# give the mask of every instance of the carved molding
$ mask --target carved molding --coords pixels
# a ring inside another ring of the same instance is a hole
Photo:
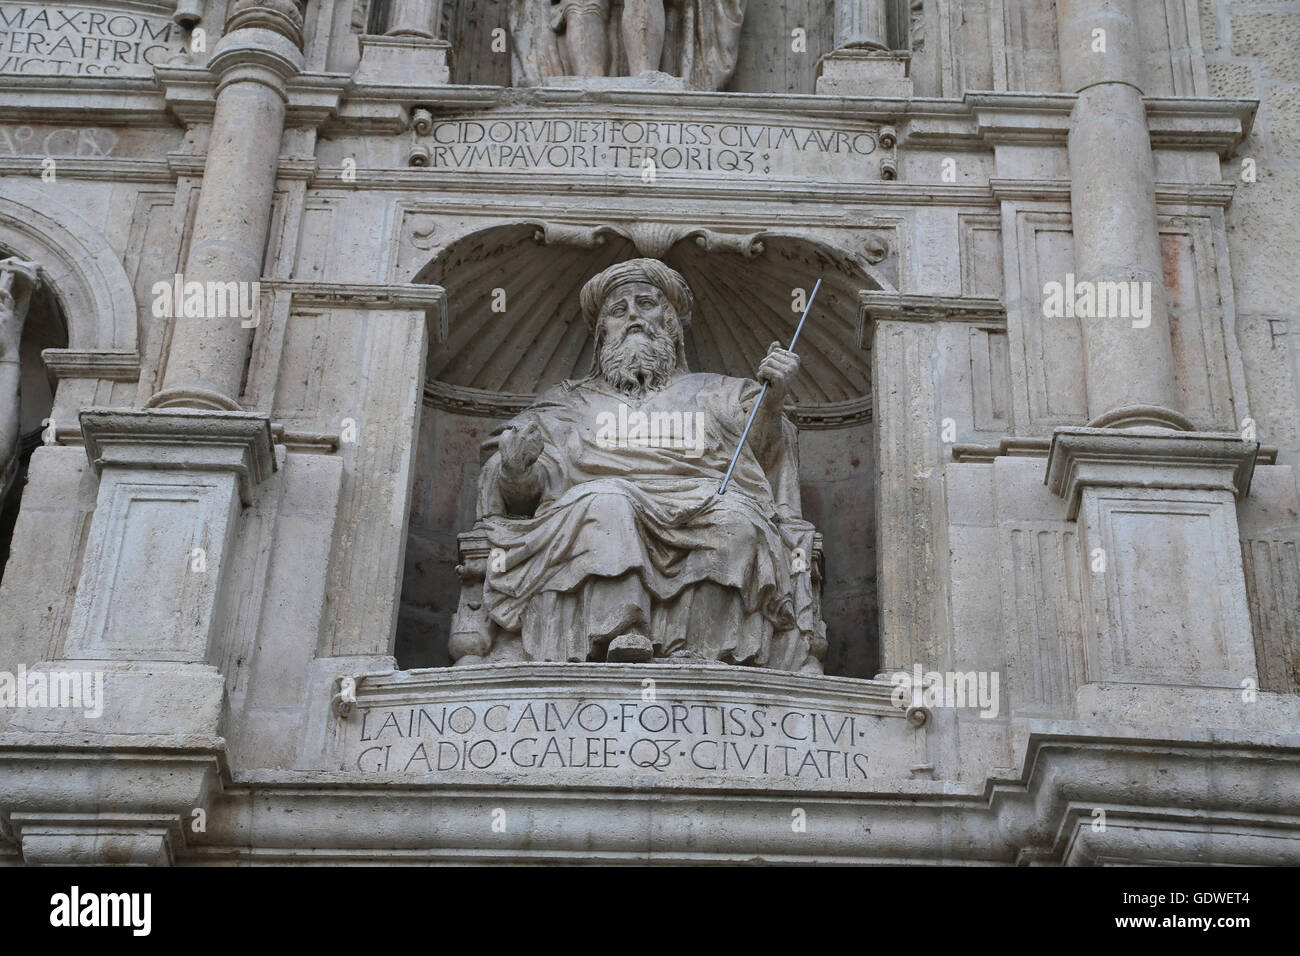
[[[928,323],[943,322],[956,322],[969,323],[997,329],[1006,329],[1006,309],[1000,299],[974,296],[934,296],[888,292],[863,291],[859,296],[858,339],[860,347],[867,349],[871,348],[877,321],[894,321]]]
[[[661,258],[678,242],[691,237],[706,252],[735,252],[747,258],[754,258],[762,254],[764,247],[759,233],[740,235],[717,232],[706,227],[656,222],[632,222],[591,227],[539,221],[536,238],[539,243],[547,245],[558,244],[590,249],[605,243],[607,237],[613,235],[623,237],[632,243],[641,257]]]
[[[124,382],[139,381],[141,360],[137,353],[123,350],[85,350],[50,348],[42,351],[42,358],[47,368],[58,380],[77,379],[100,379]]]
[[[1066,500],[1069,520],[1076,519],[1084,486],[1148,489],[1189,489],[1231,492],[1237,499],[1248,495],[1259,446],[1256,442],[1245,442],[1235,435],[1150,428],[1125,430],[1085,427],[1061,427],[1053,432],[1044,482],[1053,494]]]
[[[177,409],[141,411],[129,409],[92,408],[81,412],[80,421],[88,459],[97,474],[106,466],[129,468],[235,472],[244,503],[251,501],[251,487],[266,479],[276,468],[269,419],[255,413],[228,411]]]

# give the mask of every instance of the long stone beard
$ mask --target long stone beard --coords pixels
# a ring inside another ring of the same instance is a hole
[[[668,328],[649,332],[649,337],[642,339],[623,338],[619,343],[605,339],[599,347],[596,371],[614,388],[638,398],[667,385],[677,364],[676,339]]]

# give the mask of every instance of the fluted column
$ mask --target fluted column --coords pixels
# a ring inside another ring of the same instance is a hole
[[[1068,142],[1076,282],[1148,282],[1151,292],[1149,317],[1115,316],[1082,319],[1090,419],[1118,427],[1160,420],[1161,415],[1137,411],[1142,406],[1176,410],[1178,399],[1154,193],[1154,164],[1143,101],[1141,33],[1137,19],[1137,0],[1057,0],[1062,77],[1065,91],[1077,94]],[[1166,423],[1179,427],[1176,418]]]
[[[258,4],[241,0],[207,66],[218,78],[216,103],[198,208],[184,277],[185,283],[253,283],[262,273],[287,103],[286,81],[303,67],[301,14],[293,0],[267,0]],[[154,407],[236,408],[254,328],[238,316],[177,317],[162,390],[149,403]]]

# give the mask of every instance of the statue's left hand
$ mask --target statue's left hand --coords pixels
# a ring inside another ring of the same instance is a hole
[[[760,364],[757,371],[757,380],[770,382],[772,388],[778,392],[785,392],[793,381],[798,371],[800,361],[797,354],[782,347],[779,342],[772,342],[769,351]]]
[[[543,449],[543,436],[535,421],[529,421],[521,432],[509,427],[500,435],[499,446],[503,471],[507,479],[518,480],[525,476],[540,456]]]

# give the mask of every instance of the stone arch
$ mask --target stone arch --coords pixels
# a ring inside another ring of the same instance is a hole
[[[805,330],[799,344],[806,371],[792,392],[801,426],[870,414],[870,366],[857,341],[858,293],[862,290],[894,291],[882,273],[862,257],[811,235],[772,230],[741,234],[717,232],[709,228],[653,223],[614,223],[592,227],[528,220],[477,228],[450,241],[412,280],[442,286],[448,292],[448,338],[430,349],[425,396],[435,404],[490,416],[518,412],[534,395],[563,379],[585,376],[590,364],[592,343],[578,308],[578,292],[585,280],[610,264],[637,256],[656,257],[683,273],[695,293],[696,309],[685,347],[692,369],[748,376],[774,340],[789,340],[797,318],[791,310],[793,288],[808,290],[819,275],[822,279],[815,319]]]
[[[9,181],[0,186],[0,246],[41,265],[43,280],[49,285],[68,324],[68,348],[83,351],[138,351],[138,311],[132,286],[117,254],[100,232],[74,210],[34,188]]]
[[[818,237],[773,231],[739,234],[683,225],[624,223],[589,226],[519,219],[469,231],[446,243],[412,280],[445,287],[448,301],[448,335],[429,349],[395,650],[401,668],[449,664],[447,641],[459,597],[457,533],[472,528],[481,441],[552,383],[589,373],[591,342],[577,299],[582,283],[609,264],[641,255],[659,258],[683,273],[697,297],[693,329],[687,336],[687,358],[694,370],[749,377],[771,340],[788,340],[799,317],[791,311],[791,287],[810,289],[818,275],[824,279],[815,310],[798,343],[803,366],[793,414],[799,427],[800,485],[804,516],[823,533],[827,575],[822,607],[830,641],[827,673],[870,678],[878,662],[875,602],[875,446],[869,354],[861,348],[858,325],[860,290],[895,291],[881,268]],[[505,290],[506,312],[491,310],[496,289]]]

